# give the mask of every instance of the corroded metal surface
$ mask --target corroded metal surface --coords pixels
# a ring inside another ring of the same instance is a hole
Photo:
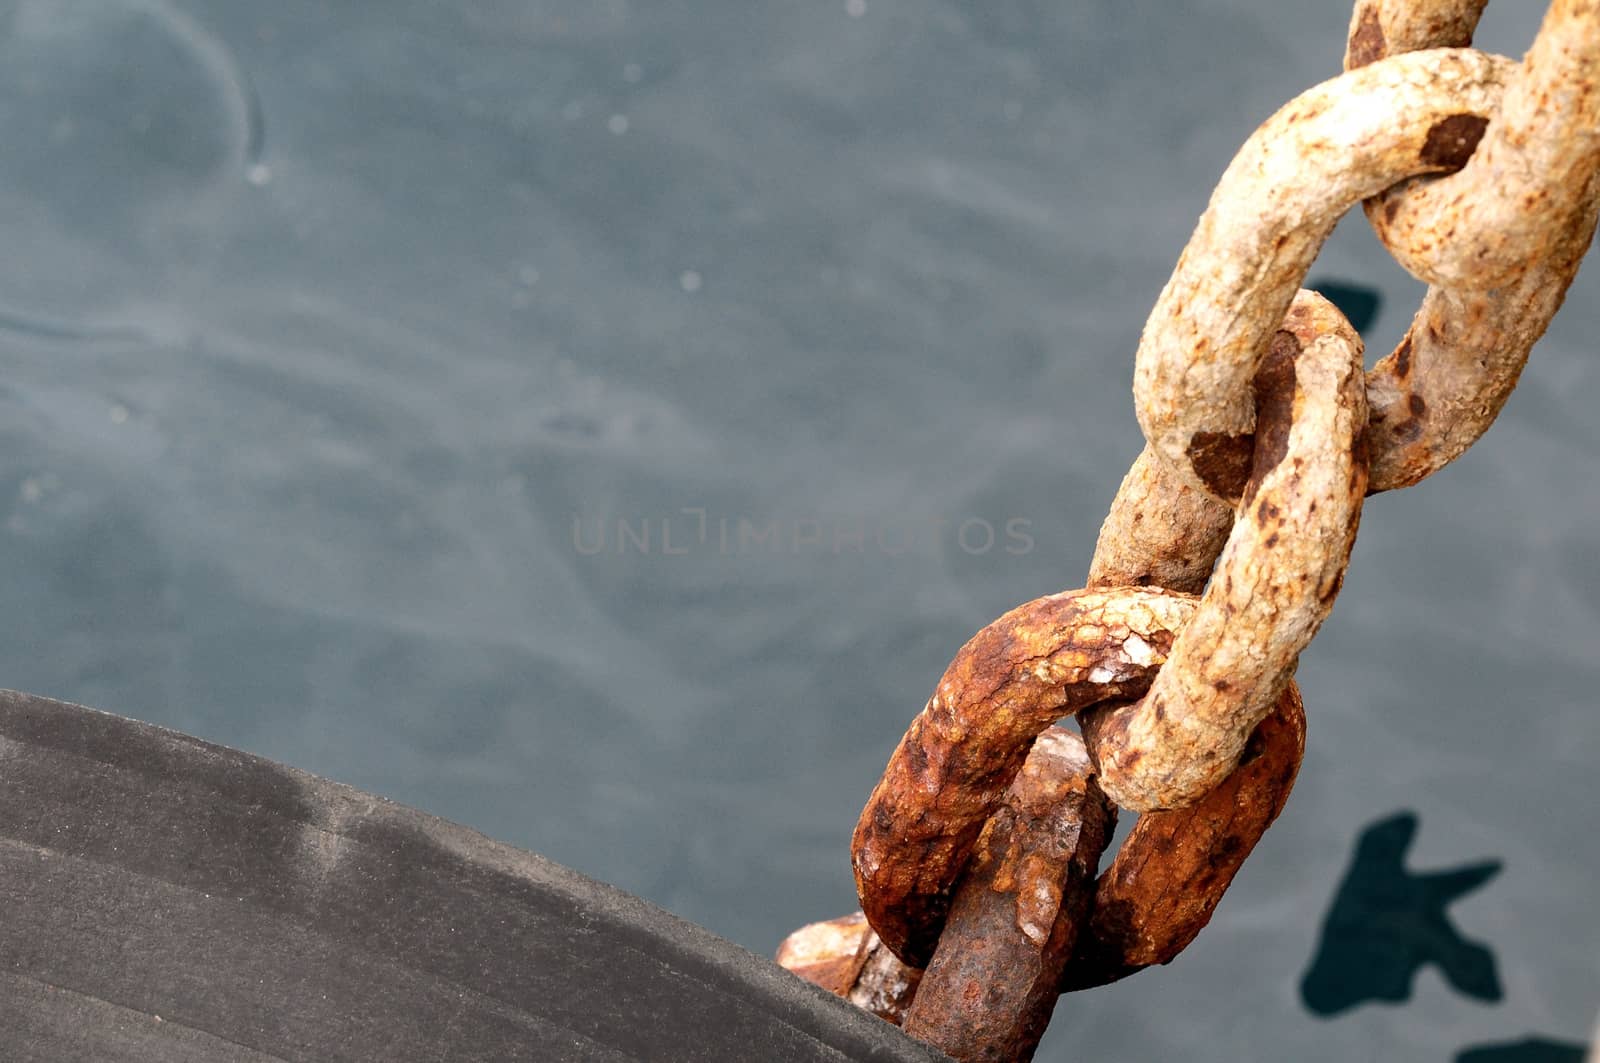
[[[1196,594],[1204,587],[1231,529],[1234,517],[1233,508],[1185,482],[1147,446],[1139,455],[1125,477],[1102,526],[1090,570],[1087,587],[1154,586]]]
[[[903,964],[869,927],[862,944],[862,966],[854,984],[843,994],[851,1003],[896,1025],[900,1024],[918,989],[923,971]]]
[[[963,647],[896,751],[858,823],[852,852],[863,911],[889,948],[913,967],[926,965],[972,846],[1020,768],[1034,737],[1057,719],[1086,709],[1085,731],[1108,794],[1126,807],[1165,808],[1191,803],[1222,782],[1242,757],[1250,734],[1287,686],[1295,660],[1331,607],[1349,557],[1365,487],[1359,340],[1333,306],[1309,291],[1298,299],[1256,384],[1261,423],[1254,455],[1241,484],[1240,514],[1199,610],[1187,596],[1136,588],[1072,592],[1031,602],[1001,617]],[[1155,534],[1146,548],[1170,555],[1171,545]],[[1137,509],[1137,484],[1128,492],[1130,512]]]
[[[1304,752],[1305,717],[1297,686],[1291,682],[1250,738],[1242,762],[1222,783],[1186,809],[1142,813],[1107,871],[1099,877],[1091,916],[1062,979],[1064,992],[1111,982],[1150,965],[1170,963],[1204,928],[1246,858],[1286,804]]]
[[[1362,435],[1366,422],[1360,340],[1335,307],[1316,293],[1302,291],[1275,336],[1253,387],[1259,421],[1238,467],[1219,472],[1241,496],[1238,516],[1197,612],[1173,647],[1170,658],[1146,696],[1132,704],[1089,713],[1082,722],[1105,791],[1122,807],[1140,810],[1183,807],[1223,781],[1238,763],[1250,734],[1287,685],[1299,656],[1332,608],[1353,546],[1368,477]]]
[[[1432,48],[1448,47],[1459,48],[1471,45],[1476,27],[1487,0],[1359,0],[1352,13],[1345,62],[1346,70],[1361,67],[1392,55]]]
[[[1453,168],[1462,160],[1439,152],[1440,129],[1458,126],[1463,115],[1484,119],[1493,113],[1505,82],[1517,69],[1509,60],[1464,50],[1432,50],[1389,58],[1347,73],[1304,92],[1261,126],[1231,162],[1147,322],[1136,359],[1135,394],[1138,417],[1150,444],[1189,483],[1228,501],[1238,501],[1253,440],[1255,413],[1251,384],[1308,268],[1336,221],[1350,206],[1406,177]]]
[[[864,913],[819,933],[829,957],[794,951],[787,964],[963,1060],[1029,1059],[1060,992],[1100,985],[1174,958],[1204,928],[1251,849],[1284,808],[1304,752],[1305,713],[1291,675],[1341,587],[1366,493],[1413,484],[1463,452],[1493,421],[1593,239],[1600,192],[1600,4],[1556,0],[1524,65],[1466,50],[1484,0],[1361,0],[1352,16],[1345,75],[1303,93],[1260,128],[1230,165],[1144,329],[1135,370],[1135,401],[1148,444],[1126,477],[1102,529],[1086,589],[1041,598],[1009,612],[965,644],[895,752],[856,827],[852,857]],[[1360,340],[1332,303],[1297,286],[1340,214],[1363,198],[1376,228],[1406,266],[1434,283],[1404,341],[1367,373]],[[1115,814],[1107,800],[1144,812],[1109,869],[1089,886]],[[1050,723],[1078,713],[1085,744]]]
[[[895,1025],[900,1024],[922,978],[922,970],[905,965],[883,945],[860,911],[836,919],[810,924],[791,933],[778,948],[774,959],[782,967]]]
[[[1588,187],[1600,161],[1600,3],[1555,0],[1516,77],[1511,78],[1491,120],[1462,118],[1457,143],[1440,143],[1441,150],[1459,155],[1462,166],[1456,174],[1401,182],[1369,199],[1365,206],[1373,227],[1397,261],[1421,281],[1445,287],[1478,291],[1501,287],[1548,258],[1550,250],[1591,200]],[[1386,42],[1383,55],[1442,46],[1460,34],[1454,24],[1448,33],[1424,29]],[[1353,68],[1364,53],[1353,40],[1345,62]],[[1464,9],[1455,22],[1471,28]]]
[[[862,914],[857,912],[840,918],[809,924],[794,931],[781,943],[774,957],[778,964],[798,976],[838,995],[845,995],[855,984],[865,960],[863,945],[871,930]]]
[[[1051,1016],[1066,967],[1091,904],[1099,860],[1115,826],[1116,810],[1095,784],[1088,756],[1077,734],[1052,727],[1039,737],[1000,810],[986,824],[930,963],[904,1022],[905,1031],[963,1061],[1023,1061],[1031,1059]]]
[[[1188,808],[1142,814],[1108,870],[1097,879],[1087,921],[1080,918],[1070,960],[1061,970],[1060,992],[1102,985],[1175,957],[1204,928],[1240,866],[1285,805],[1304,750],[1305,719],[1297,687],[1292,682],[1250,739],[1243,762],[1225,782]],[[900,1024],[924,974],[900,961],[882,943],[860,912],[796,930],[777,951],[779,964],[888,1021]],[[991,890],[991,878],[969,871],[957,890],[951,922],[1016,927],[1018,906],[983,896]],[[1057,788],[1065,808],[1040,802],[1015,782],[1006,797],[1011,814],[990,821],[1014,823],[1027,812],[1047,823],[1065,811],[1068,819],[1055,821],[1061,837],[1071,832],[1070,815],[1080,814],[1086,798],[1071,787]],[[1038,760],[1061,759],[1054,741],[1036,743],[1017,779],[1035,778],[1051,770]],[[1062,878],[1076,884],[1074,859],[1087,866],[1089,848],[1081,844],[1060,867]],[[1077,908],[1067,905],[1069,887],[1047,888],[1046,896],[1060,914]],[[976,891],[975,909],[989,910],[986,922],[961,917],[963,899]],[[1106,804],[1108,833],[1114,816]],[[939,947],[951,939],[948,924]],[[1033,963],[1042,967],[1043,946]]]
[[[1132,588],[1109,591],[1077,591],[1044,597],[1017,607],[978,633],[958,652],[927,705],[901,741],[858,821],[852,847],[858,892],[869,921],[895,953],[913,966],[925,966],[932,954],[958,876],[966,864],[985,822],[998,808],[1037,735],[1060,718],[1100,702],[1129,700],[1142,694],[1196,605],[1195,599],[1158,590]]]
[[[1495,420],[1514,387],[1533,347],[1562,303],[1593,237],[1600,206],[1600,22],[1595,3],[1553,5],[1538,36],[1487,127],[1457,124],[1458,134],[1471,133],[1477,149],[1454,176],[1411,178],[1366,200],[1367,215],[1379,237],[1406,268],[1432,285],[1402,342],[1369,372],[1371,492],[1413,485],[1465,452]],[[1378,0],[1356,6],[1345,62],[1350,69],[1406,51],[1469,43],[1483,2]]]

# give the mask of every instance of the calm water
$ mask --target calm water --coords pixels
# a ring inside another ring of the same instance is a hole
[[[758,0],[184,3],[0,2],[0,402],[4,685],[84,702],[272,757],[455,819],[619,885],[766,954],[791,927],[854,907],[846,850],[851,824],[893,744],[965,637],[1016,602],[1081,583],[1104,510],[1139,443],[1129,391],[1135,338],[1217,176],[1249,130],[1301,88],[1337,71],[1348,9],[1326,3],[1086,4],[1032,0]],[[1596,604],[1600,600],[1595,267],[1590,264],[1495,429],[1466,459],[1416,490],[1373,500],[1343,597],[1300,669],[1312,734],[1298,790],[1201,939],[1174,966],[1062,1004],[1041,1058],[1451,1060],[1466,1048],[1538,1039],[1575,1053],[1600,1005],[1600,927],[1595,918]],[[1419,823],[1405,863],[1416,874],[1499,860],[1504,869],[1448,908],[1462,939],[1491,950],[1498,985],[1474,996],[1425,966],[1402,1004],[1359,1000],[1323,1016],[1298,990],[1361,832],[1407,809]],[[1354,220],[1341,228],[1315,271],[1385,294],[1368,342],[1387,351],[1421,293]],[[1520,56],[1540,5],[1492,6],[1480,43]]]

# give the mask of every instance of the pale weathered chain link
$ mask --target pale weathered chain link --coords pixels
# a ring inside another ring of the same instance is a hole
[[[1384,220],[1393,209],[1397,225],[1434,233],[1429,242],[1460,262],[1479,234],[1492,234],[1498,225],[1519,236],[1509,246],[1527,256],[1518,271],[1501,277],[1503,262],[1485,259],[1486,274],[1431,286],[1403,340],[1368,373],[1372,491],[1411,486],[1459,456],[1489,428],[1513,390],[1531,350],[1559,308],[1593,238],[1600,209],[1600,132],[1596,111],[1600,85],[1600,32],[1596,4],[1557,0],[1517,75],[1512,78],[1501,105],[1510,112],[1488,124],[1484,146],[1492,149],[1488,167],[1475,154],[1458,176],[1408,181],[1368,205],[1381,238],[1389,231]],[[1356,6],[1345,63],[1354,67],[1412,50],[1470,43],[1483,0],[1369,0]],[[1489,202],[1492,212],[1481,218],[1473,212]],[[1502,180],[1515,180],[1516,197]],[[1541,170],[1541,156],[1555,164]]]
[[[1352,71],[1308,90],[1271,117],[1250,137],[1225,172],[1147,323],[1136,358],[1134,384],[1137,415],[1152,448],[1188,482],[1226,501],[1236,501],[1247,476],[1254,445],[1254,412],[1251,384],[1256,368],[1323,242],[1346,210],[1399,180],[1460,165],[1468,156],[1451,134],[1463,115],[1476,119],[1490,115],[1515,64],[1468,50],[1435,50],[1392,57]],[[1425,408],[1411,417],[1418,426],[1430,414]]]
[[[1172,958],[1203,928],[1245,857],[1285,804],[1304,750],[1305,719],[1292,671],[1338,594],[1366,493],[1411,485],[1460,455],[1493,422],[1592,242],[1600,200],[1600,4],[1555,0],[1523,65],[1467,49],[1485,0],[1361,0],[1352,18],[1344,75],[1304,92],[1265,123],[1229,165],[1145,328],[1135,362],[1135,400],[1148,443],[1124,481],[1102,530],[1086,588],[1029,601],[987,626],[962,648],[891,758],[859,821],[851,849],[863,913],[797,930],[779,951],[780,963],[964,1060],[1030,1059],[1060,991],[1099,985]],[[1364,373],[1360,340],[1332,304],[1298,286],[1339,216],[1359,201],[1401,263],[1432,285],[1403,343]],[[1113,801],[1143,813],[1107,872],[1095,874],[1116,817]],[[1079,713],[1083,739],[1052,724]]]
[[[1369,475],[1363,437],[1367,421],[1361,340],[1334,305],[1315,293],[1302,291],[1294,300],[1253,376],[1254,445],[1234,525],[1198,608],[1147,693],[1132,705],[1092,710],[1082,720],[1083,733],[1100,774],[1100,786],[1122,807],[1139,811],[1186,806],[1222,782],[1239,762],[1250,734],[1288,684],[1299,657],[1333,607],[1354,543]]]
[[[1477,290],[1502,288],[1550,256],[1552,242],[1568,231],[1594,202],[1589,186],[1600,150],[1600,4],[1555,0],[1516,77],[1509,81],[1489,124],[1475,126],[1477,145],[1461,171],[1447,176],[1402,182],[1370,199],[1365,208],[1374,228],[1397,261],[1420,280],[1439,286]],[[1385,56],[1453,44],[1462,27],[1470,36],[1481,3],[1456,4],[1449,33],[1414,32],[1395,40],[1384,30],[1384,8],[1403,5],[1379,4],[1358,9],[1345,61],[1346,69],[1356,69]]]

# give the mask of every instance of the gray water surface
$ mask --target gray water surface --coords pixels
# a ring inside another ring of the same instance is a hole
[[[1349,11],[1343,4],[857,0],[217,2],[0,2],[0,480],[3,685],[87,703],[274,758],[451,818],[631,890],[764,954],[795,926],[853,909],[848,833],[888,753],[963,640],[1015,603],[1082,583],[1101,518],[1140,442],[1129,389],[1137,335],[1220,172],[1251,129],[1305,86],[1337,73]],[[1593,835],[1599,537],[1595,266],[1589,265],[1493,431],[1461,461],[1413,491],[1373,499],[1339,606],[1299,668],[1311,729],[1299,787],[1204,934],[1175,965],[1062,1003],[1040,1060],[1452,1060],[1463,1048],[1536,1038],[1584,1043],[1600,1001],[1599,849]],[[1419,873],[1498,858],[1505,870],[1449,909],[1457,928],[1494,952],[1502,1000],[1470,999],[1425,967],[1405,1004],[1367,1002],[1326,1018],[1309,1012],[1297,992],[1359,833],[1401,809],[1421,822],[1408,862]],[[1313,274],[1378,288],[1386,302],[1367,339],[1376,355],[1399,339],[1422,288],[1392,264],[1357,216],[1344,222]],[[1540,5],[1491,5],[1479,44],[1520,56]]]

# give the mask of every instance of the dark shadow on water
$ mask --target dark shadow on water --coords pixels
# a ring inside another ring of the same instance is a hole
[[[1405,811],[1369,825],[1358,839],[1350,865],[1325,918],[1317,951],[1299,986],[1305,1008],[1327,1018],[1369,1001],[1403,1002],[1410,998],[1414,976],[1421,967],[1434,963],[1455,990],[1478,1001],[1497,1001],[1503,998],[1493,953],[1484,945],[1465,939],[1445,914],[1448,904],[1483,885],[1501,869],[1497,860],[1415,875],[1404,868],[1404,856],[1417,831],[1416,814]]]
[[[1317,291],[1337,306],[1357,332],[1364,335],[1376,317],[1382,303],[1381,295],[1377,290],[1361,285],[1337,281],[1317,279],[1306,283],[1305,287]]]
[[[1519,1041],[1469,1047],[1461,1051],[1455,1058],[1454,1063],[1583,1063],[1586,1047],[1578,1044],[1553,1041],[1543,1038],[1530,1036]]]

